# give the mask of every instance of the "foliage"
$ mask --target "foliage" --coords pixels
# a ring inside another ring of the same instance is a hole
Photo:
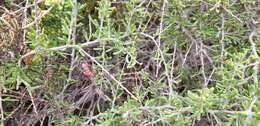
[[[1,8],[0,31],[0,99],[1,125],[19,124],[24,125],[67,125],[71,126],[84,125],[112,126],[125,125],[175,125],[179,126],[188,125],[258,125],[260,121],[260,104],[259,99],[260,87],[259,66],[260,62],[259,53],[259,2],[254,0],[242,0],[238,1],[222,0],[165,0],[157,1],[135,0],[126,1],[110,0],[48,0],[38,1],[28,0],[26,4],[12,1],[5,2]],[[88,77],[84,76],[82,66],[83,62],[87,68],[93,72],[94,76]]]

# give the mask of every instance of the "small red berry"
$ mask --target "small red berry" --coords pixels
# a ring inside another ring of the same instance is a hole
[[[93,75],[92,71],[88,70],[90,69],[85,69],[83,73],[86,77],[92,77]]]

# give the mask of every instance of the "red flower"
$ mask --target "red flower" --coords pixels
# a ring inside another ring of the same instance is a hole
[[[83,75],[87,77],[92,77],[94,74],[93,73],[88,66],[88,64],[86,63],[82,63],[81,66],[83,70]]]

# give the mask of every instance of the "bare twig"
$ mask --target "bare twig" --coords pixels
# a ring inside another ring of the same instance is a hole
[[[241,23],[243,23],[243,21],[235,15],[229,10],[224,6],[222,5],[220,6],[229,14]]]
[[[38,2],[37,1],[39,0],[34,0],[34,4],[35,14],[34,19],[36,32],[35,37],[35,41],[39,41],[38,40],[40,33],[40,29],[39,25],[40,21],[39,23],[41,17],[40,16],[40,12],[38,8]]]
[[[186,28],[182,27],[182,31],[189,37],[192,43],[191,43],[189,48],[184,57],[184,59],[182,65],[183,67],[187,59],[189,52],[190,54],[191,49],[196,42],[196,41],[192,36],[188,30]]]
[[[99,114],[94,116],[88,117],[87,116],[87,121],[82,124],[82,126],[89,126],[89,123],[93,122],[92,121],[97,119],[101,116],[102,116],[103,113],[99,113]]]
[[[234,114],[243,114],[247,115],[247,111],[236,111],[222,110],[210,110],[207,112],[215,114],[216,113],[221,113]],[[252,116],[253,115],[257,114],[255,112],[251,112]]]
[[[2,102],[2,91],[0,86],[0,105],[1,119],[1,124],[3,124],[4,116],[4,112]]]
[[[209,110],[208,112],[213,114],[218,113],[223,113],[235,115],[236,114],[242,114],[247,116],[247,120],[246,118],[247,121],[255,115],[258,113],[252,112],[252,108],[253,106],[257,101],[257,97],[254,97],[253,100],[250,105],[248,109],[249,110],[241,111],[236,111],[222,110]]]
[[[167,1],[165,0],[163,0],[162,13],[161,12],[160,24],[158,37],[158,41],[157,42],[158,48],[157,49],[159,53],[161,49],[160,50],[161,42],[161,36],[163,28],[163,22],[165,10],[165,6]],[[161,60],[158,59],[160,59],[160,55],[159,54],[156,60],[157,64],[156,73],[156,77],[158,77],[159,70],[161,66],[161,64],[160,66]]]
[[[224,42],[225,34],[224,29],[225,23],[225,19],[223,14],[221,14],[221,20],[222,18],[221,23],[221,30],[220,28],[221,32],[221,41],[220,39],[221,47],[221,68],[223,68],[224,60],[224,56],[225,46]]]
[[[189,48],[186,52],[182,63],[182,68],[185,64],[189,53],[190,53],[192,46],[193,48],[194,43],[192,42]]]
[[[211,82],[211,79],[215,71],[215,69],[213,69],[207,80],[205,84],[205,86],[206,88],[209,82],[210,80]]]
[[[19,76],[17,78],[17,83],[23,83],[26,87],[31,99],[32,104],[34,112],[36,113],[37,116],[38,114],[37,108],[35,103],[34,98],[31,91],[32,91],[30,84],[26,81],[24,80]]]
[[[27,3],[25,6],[21,6],[16,4],[12,4],[16,7],[21,9],[17,9],[14,13],[17,13],[25,9],[31,8],[31,7],[35,6],[35,3],[34,3],[32,4]],[[43,0],[38,0],[36,3],[36,4],[39,4],[45,1]],[[28,0],[25,1],[27,2]]]
[[[253,115],[252,109],[254,104],[257,102],[258,98],[255,96],[254,95],[253,100],[250,105],[248,109],[246,110],[247,114],[247,117],[246,122],[248,122],[250,118],[251,119]]]
[[[55,51],[62,50],[60,51],[70,48],[77,48],[78,46],[80,47],[84,47],[97,44],[98,43],[100,42],[96,40],[92,41],[86,42],[85,43],[77,45],[65,45],[56,47],[50,48],[36,49],[29,52],[22,56],[18,61],[18,65],[20,66],[22,65],[22,61],[25,57],[35,54],[37,54],[50,51]]]
[[[25,9],[23,11],[24,19],[23,17],[22,27],[25,27],[27,23],[27,7],[26,6],[28,6],[29,0],[26,0],[25,6]],[[26,46],[26,34],[27,30],[25,29],[23,29],[23,46]]]
[[[78,9],[77,4],[77,0],[73,0],[73,6],[71,14],[70,30],[69,32],[68,39],[69,43],[71,43],[73,45],[77,44],[76,43],[76,31],[77,17]],[[69,71],[67,83],[67,86],[70,80],[71,80],[72,72],[74,68],[74,63],[76,62],[75,53],[75,48],[72,48],[71,59],[71,61]]]
[[[255,36],[256,32],[255,30],[252,32],[251,33],[249,36],[249,41],[251,45],[252,52],[254,56],[258,56],[258,55],[255,42],[253,40],[253,36]],[[256,63],[254,66],[254,76],[253,74],[254,82],[257,86],[258,84],[258,74],[259,64]]]
[[[175,42],[173,55],[172,58],[171,66],[170,79],[171,82],[170,83],[174,82],[174,76],[173,78],[174,73],[173,75],[174,72],[174,69],[175,59],[177,47],[176,48],[177,43]]]
[[[171,77],[170,79],[170,74],[172,74],[167,71],[169,71],[167,65],[166,60],[165,62],[164,56],[162,52],[160,47],[161,45],[161,35],[163,31],[164,27],[163,25],[164,21],[164,17],[165,13],[166,5],[168,2],[167,0],[163,0],[163,3],[161,15],[160,25],[158,39],[158,52],[161,53],[162,61],[164,64],[166,75],[168,80],[169,92],[171,97],[173,94],[173,87],[171,82],[173,81]],[[159,70],[158,67],[157,68],[157,75]],[[158,64],[157,66],[158,66],[159,65],[157,61],[157,63]]]
[[[207,86],[207,80],[208,80],[206,76],[205,71],[204,57],[202,43],[203,42],[199,42],[199,47],[200,51],[199,51],[201,63],[201,69],[204,80],[204,88],[208,87]]]

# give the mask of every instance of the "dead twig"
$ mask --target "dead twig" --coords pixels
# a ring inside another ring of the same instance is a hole
[[[256,34],[256,30],[254,30],[254,31],[250,33],[249,38],[249,42],[250,42],[253,55],[258,57],[258,55],[255,42],[254,42],[253,38]],[[256,63],[254,66],[254,75],[253,73],[254,82],[257,86],[258,84],[258,74],[259,64]]]

